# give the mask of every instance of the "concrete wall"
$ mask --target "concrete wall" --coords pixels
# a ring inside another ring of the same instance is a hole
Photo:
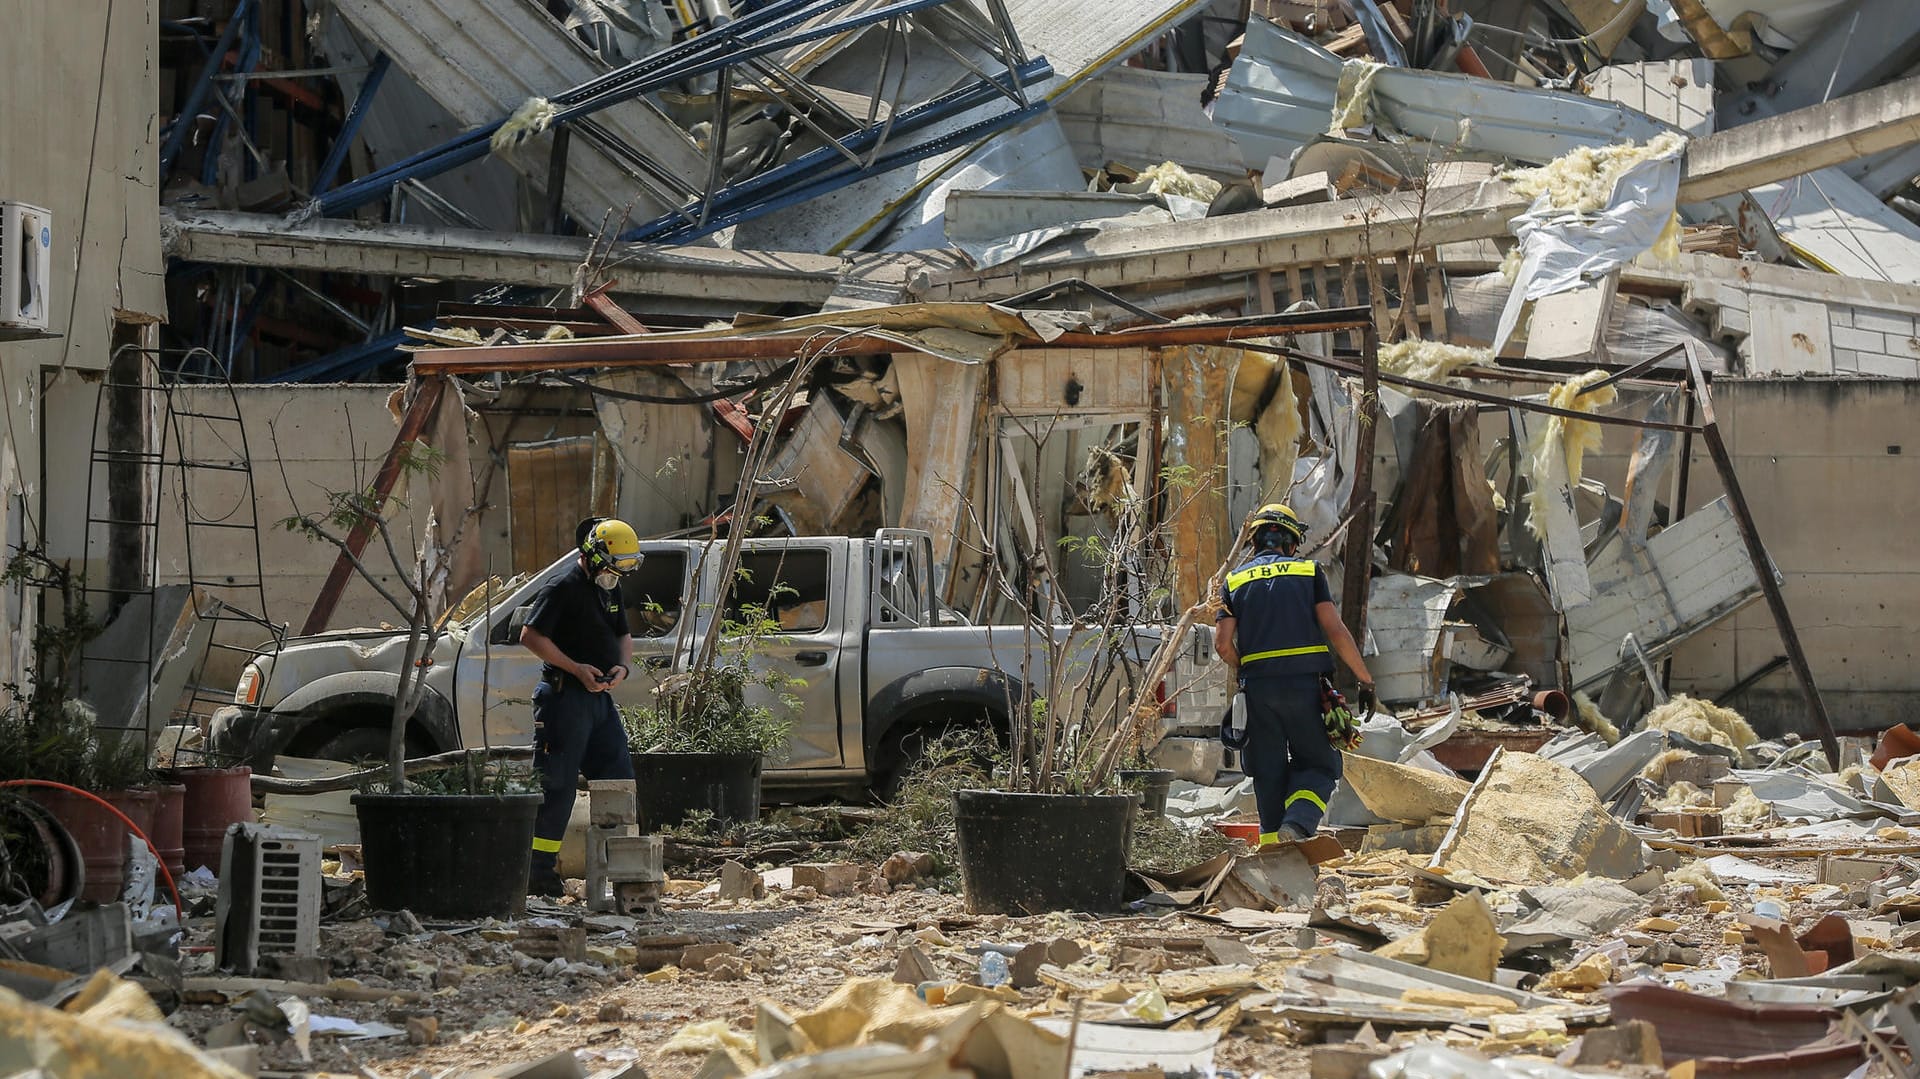
[[[1722,379],[1712,393],[1737,474],[1764,542],[1784,578],[1785,597],[1833,721],[1842,730],[1876,728],[1912,719],[1920,702],[1920,563],[1911,555],[1920,529],[1920,381],[1847,379]],[[1682,646],[1674,659],[1674,689],[1712,697],[1784,651],[1764,602],[1757,602]],[[1796,681],[1783,669],[1731,703],[1763,731],[1810,730]],[[1688,507],[1697,507],[1723,493],[1702,441],[1694,439]],[[1622,456],[1630,447],[1630,434],[1610,430],[1607,455],[1591,460],[1590,474],[1618,490]]]
[[[81,411],[91,420],[91,402],[79,410],[81,373],[106,367],[115,322],[150,323],[164,318],[163,272],[158,230],[156,4],[153,0],[120,0],[113,4],[12,0],[4,5],[6,29],[0,36],[0,198],[27,202],[53,211],[51,302],[51,340],[0,340],[0,396],[5,398],[6,438],[0,442],[0,535],[10,548],[44,539],[54,553],[74,554],[83,546],[84,511],[77,499],[50,506],[47,492],[84,490],[88,458],[68,445]],[[25,634],[20,631],[38,603],[36,595],[13,590],[0,607],[0,634],[8,644],[0,668],[7,681],[20,678]],[[72,392],[74,410],[64,410],[56,427],[40,396],[44,370],[61,372],[48,380]]]
[[[248,505],[246,473],[195,470],[183,501],[180,482],[170,476],[162,483],[157,583],[215,582],[215,595],[254,614],[299,628],[333,563],[335,549],[285,529],[280,523],[296,512],[324,513],[327,491],[352,490],[370,483],[393,438],[396,426],[386,401],[396,387],[385,385],[245,385],[232,389],[181,390],[176,394],[176,409],[215,415],[232,414],[236,403],[245,427],[245,452],[252,462],[252,502]],[[220,463],[242,460],[234,425],[208,420],[182,421],[184,451],[195,460]],[[343,595],[332,624],[341,627],[398,623],[402,618],[370,585],[356,576]],[[426,516],[426,491],[401,489],[388,517],[403,554],[414,550]],[[394,586],[398,578],[384,552],[370,549],[367,564],[386,585]],[[194,527],[190,548],[183,516],[190,511],[197,520],[234,524],[254,521],[255,530]],[[264,586],[264,612],[260,591],[247,586],[257,580]],[[262,573],[256,575],[255,539]]]

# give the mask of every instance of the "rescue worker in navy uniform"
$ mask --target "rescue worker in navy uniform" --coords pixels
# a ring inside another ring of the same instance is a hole
[[[1336,653],[1358,680],[1357,705],[1370,712],[1373,699],[1372,678],[1332,598],[1324,574],[1312,560],[1294,556],[1307,530],[1287,505],[1268,504],[1250,516],[1246,525],[1255,555],[1227,576],[1215,637],[1216,652],[1235,675],[1247,707],[1243,770],[1253,779],[1261,831],[1260,843],[1295,842],[1314,836],[1342,771],[1341,754],[1330,742],[1323,716],[1322,677],[1334,670],[1333,657]]]
[[[528,894],[562,895],[556,862],[575,799],[578,778],[583,772],[589,780],[635,778],[625,732],[609,691],[627,679],[633,644],[619,592],[620,578],[638,568],[642,559],[635,530],[620,520],[588,518],[576,530],[579,553],[575,566],[537,593],[519,641],[544,662],[541,682],[533,691],[535,770],[541,776],[545,799],[537,813]]]

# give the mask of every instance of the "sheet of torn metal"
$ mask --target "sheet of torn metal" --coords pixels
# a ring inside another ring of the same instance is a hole
[[[964,507],[972,496],[976,441],[982,426],[980,411],[986,388],[986,368],[981,365],[955,364],[917,352],[893,353],[892,369],[898,382],[908,445],[908,472],[899,527],[925,530],[933,536],[933,565],[952,566],[961,535],[972,535],[973,525]],[[941,582],[943,595],[952,599],[959,572],[951,580]]]
[[[1725,498],[1693,511],[1648,540],[1644,548],[1634,549],[1619,532],[1612,533],[1587,563],[1594,596],[1590,603],[1566,611],[1573,687],[1587,690],[1604,680],[1621,662],[1622,640],[1631,633],[1651,658],[1667,654],[1680,642],[1758,598],[1762,589]]]
[[[1553,446],[1536,461],[1536,471],[1528,478],[1534,494],[1524,503],[1528,508],[1528,527],[1540,537],[1542,568],[1558,609],[1567,613],[1592,601],[1594,593],[1565,455]],[[1531,445],[1541,431],[1555,431],[1554,418],[1515,409],[1510,411],[1515,435],[1522,445]]]
[[[1201,0],[1007,0],[1006,8],[1028,54],[1047,58],[1055,74],[1052,80],[1030,91],[1034,99],[1051,102],[1118,62],[1201,7]],[[924,200],[936,182],[965,167],[969,158],[992,141],[976,142],[815,198],[780,214],[743,223],[735,235],[735,246],[830,251],[871,247],[876,237],[914,203]],[[945,138],[980,118],[971,113],[927,129],[927,138]],[[940,57],[926,57],[930,63],[941,63]]]
[[[372,106],[366,110],[359,131],[371,169],[385,168],[404,160],[426,147],[443,143],[462,133],[467,128],[412,79],[405,69],[389,69],[382,80]],[[504,159],[493,155],[431,178],[431,189],[487,228],[511,233],[519,230],[519,176]],[[381,50],[366,45],[342,18],[322,18],[319,42],[329,60],[343,70],[337,75],[344,100],[353,101],[359,95],[364,75],[352,69],[371,66]]]
[[[813,397],[804,414],[770,462],[767,475],[792,482],[791,490],[773,493],[769,497],[792,517],[797,535],[827,534],[856,497],[870,475],[865,466],[842,446],[847,421],[828,397],[823,395]]]
[[[659,404],[596,393],[593,407],[618,463],[622,480],[618,507],[620,516],[644,536],[676,530],[717,511],[716,493],[735,489],[741,469],[742,454],[716,451],[722,438],[737,446],[738,438],[733,432],[720,433],[707,404]],[[707,389],[706,379],[697,371],[672,372],[637,370],[596,375],[593,384],[616,392],[661,397],[694,396],[687,379]]]
[[[371,224],[317,217],[295,225],[271,215],[218,211],[182,211],[161,209],[165,254],[190,262],[360,274],[572,288],[580,265],[589,258],[590,242],[587,238],[453,229],[403,224]],[[835,291],[849,263],[839,257],[777,252],[738,253],[708,248],[621,244],[609,251],[603,263],[619,294],[720,299],[736,310],[766,304],[823,305]]]
[[[946,241],[944,217],[949,196],[959,191],[1040,191],[1079,192],[1086,183],[1057,117],[1050,111],[1010,131],[1002,133],[971,153],[959,166],[933,180],[888,225],[868,247],[886,251],[908,251],[940,248]]]
[[[1888,206],[1838,168],[1826,168],[1783,182],[1754,188],[1751,195],[1767,211],[1783,240],[1806,262],[1836,275],[1906,284],[1920,284],[1920,226]]]
[[[525,102],[578,86],[607,71],[609,67],[542,10],[526,3],[495,3],[488,0],[338,0],[330,8],[388,55],[460,122],[470,126],[492,123],[520,109]],[[674,208],[680,203],[592,139],[572,139],[563,201],[573,218],[594,227],[610,212],[650,218]],[[693,191],[707,177],[707,163],[687,134],[643,100],[628,100],[597,112],[594,123],[629,150],[645,156],[650,165]],[[549,170],[551,137],[541,134],[505,156],[525,176],[543,186]]]
[[[945,202],[944,222],[946,241],[966,254],[976,266],[990,267],[1016,259],[1058,237],[1110,228],[1125,228],[1170,223],[1178,218],[1159,196],[1104,192],[1011,191],[982,189],[950,191]],[[1205,217],[1205,206],[1180,198],[1186,219]]]
[[[1397,703],[1424,701],[1437,696],[1445,687],[1446,660],[1442,637],[1448,612],[1465,587],[1460,579],[1439,580],[1408,575],[1385,575],[1372,578],[1368,601],[1367,630],[1378,652],[1368,663],[1381,701]]]
[[[1449,149],[1448,155],[1541,164],[1579,146],[1604,146],[1624,141],[1644,142],[1669,128],[1640,113],[1611,102],[1458,74],[1388,67],[1378,70],[1371,82],[1371,116],[1407,136]],[[1288,156],[1325,136],[1345,60],[1265,19],[1249,18],[1244,43],[1212,112],[1215,121],[1231,133],[1249,161]]]
[[[1124,65],[1115,67],[1056,100],[1054,109],[1083,169],[1096,170],[1115,162],[1137,168],[1169,160],[1219,179],[1241,179],[1255,162],[1248,162],[1230,135],[1210,121],[1200,102],[1209,78],[1204,74],[1161,71]]]

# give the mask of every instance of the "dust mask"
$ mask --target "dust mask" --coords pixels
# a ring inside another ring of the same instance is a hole
[[[610,571],[603,571],[595,575],[594,580],[596,585],[604,591],[614,591],[618,586],[621,578],[618,573]]]

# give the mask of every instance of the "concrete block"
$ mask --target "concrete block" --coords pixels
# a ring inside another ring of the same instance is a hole
[[[1896,869],[1897,863],[1889,859],[1830,854],[1821,856],[1818,864],[1817,879],[1819,883],[1841,885],[1870,882]]]
[[[1691,756],[1669,762],[1664,771],[1665,780],[1670,785],[1683,780],[1701,789],[1709,788],[1714,782],[1727,776],[1731,770],[1731,763],[1728,758],[1713,754],[1696,754]]]
[[[1751,316],[1752,332],[1747,342],[1750,348],[1749,374],[1763,375],[1828,374],[1834,369],[1831,351],[1834,346],[1833,335],[1842,331],[1831,326],[1825,305],[1816,302],[1758,294],[1753,297]]]
[[[716,957],[738,957],[741,953],[736,945],[724,942],[690,945],[681,952],[679,966],[686,970],[704,970],[708,961]]]
[[[1740,790],[1747,788],[1748,784],[1744,780],[1736,779],[1724,779],[1713,782],[1713,799],[1715,807],[1722,808],[1730,806],[1736,798]]]
[[[764,899],[766,887],[761,875],[736,861],[728,861],[722,865],[720,877],[720,898],[731,900]]]
[[[1852,319],[1852,325],[1856,328],[1901,337],[1910,337],[1915,335],[1915,321],[1910,317],[1893,313],[1865,310],[1855,310]]]
[[[548,960],[559,958],[572,962],[584,962],[586,958],[586,929],[582,927],[526,927],[519,928],[509,947],[532,958]]]
[[[1575,1067],[1603,1067],[1623,1065],[1638,1065],[1657,1069],[1662,1066],[1663,1056],[1656,1028],[1646,1020],[1631,1020],[1616,1026],[1596,1028],[1583,1035],[1574,1062]]]
[[[1640,822],[1652,828],[1672,831],[1681,838],[1693,838],[1717,836],[1723,833],[1720,813],[1675,811],[1641,814]]]
[[[822,896],[841,896],[852,895],[857,891],[862,873],[861,866],[845,863],[802,863],[792,866],[794,887],[811,887]]]
[[[1920,378],[1920,360],[1906,358],[1898,356],[1862,353],[1859,358],[1858,372],[1862,374],[1905,379]]]
[[[1885,334],[1853,327],[1832,327],[1830,339],[1834,347],[1851,349],[1868,352],[1884,352],[1886,348]]]
[[[597,780],[588,782],[588,792],[590,803],[590,823],[600,827],[617,827],[622,825],[633,824],[637,821],[637,798],[634,780]]]
[[[1828,307],[1829,321],[1830,325],[1836,328],[1853,326],[1852,315],[1854,309],[1846,305],[1835,304]]]
[[[1859,370],[1859,353],[1853,350],[1836,348],[1832,352],[1834,372],[1852,372]]]

